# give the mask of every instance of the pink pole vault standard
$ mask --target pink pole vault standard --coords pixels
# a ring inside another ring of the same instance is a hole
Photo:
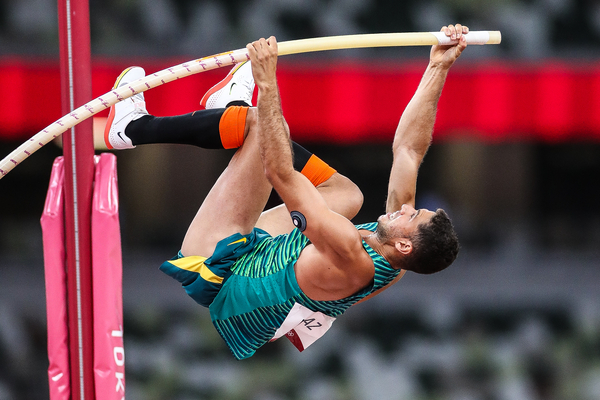
[[[65,225],[67,273],[68,315],[71,382],[71,399],[76,400],[92,400],[94,396],[93,351],[91,259],[91,208],[94,162],[92,123],[91,119],[81,123],[77,128],[73,127],[63,137],[65,179]],[[76,107],[92,99],[90,37],[88,0],[58,0],[61,84],[62,104],[63,113],[72,114]]]
[[[109,152],[96,157],[95,184],[93,197],[92,218],[93,307],[94,317],[94,377],[96,400],[123,400],[125,395],[125,377],[123,333],[122,276],[122,266],[117,177],[116,156]]]
[[[48,371],[50,400],[71,400],[68,321],[67,310],[67,293],[66,258],[64,238],[64,157],[59,157],[54,162],[45,204],[41,219],[45,272],[46,300],[47,314],[48,350],[49,366]]]
[[[116,159],[115,155],[107,153],[94,157],[96,163],[92,213],[93,287],[94,338],[93,357],[94,387],[96,392],[89,398],[100,400],[124,400],[125,385],[123,329],[122,282],[122,265],[120,231],[118,212],[118,197]],[[65,176],[64,157],[58,157],[54,162],[48,191],[41,222],[43,235],[48,333],[49,383],[50,400],[71,400],[78,394],[71,389],[71,372],[69,334],[66,254],[64,208],[65,210]]]

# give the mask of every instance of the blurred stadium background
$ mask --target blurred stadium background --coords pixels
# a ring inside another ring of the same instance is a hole
[[[235,362],[210,324],[207,311],[197,306],[156,267],[176,253],[188,223],[231,153],[172,146],[149,146],[118,153],[124,269],[126,375],[128,399],[283,400],[368,400],[375,399],[458,400],[600,400],[600,285],[600,3],[590,0],[245,0],[90,0],[94,97],[108,91],[119,71],[130,65],[141,65],[151,72],[199,57],[239,48],[257,37],[276,35],[279,41],[328,35],[406,31],[433,31],[450,22],[462,22],[474,30],[502,30],[502,45],[468,48],[451,72],[441,102],[434,143],[420,171],[417,206],[448,209],[462,240],[462,252],[452,268],[428,278],[410,274],[382,296],[349,310],[326,336],[301,354],[283,340],[265,347],[251,360]],[[295,139],[359,184],[367,197],[356,223],[370,221],[382,213],[391,156],[389,148],[395,125],[427,64],[429,47],[329,52],[281,58],[279,75],[283,106]],[[48,399],[42,242],[39,223],[52,162],[62,151],[52,143],[39,151],[0,182],[0,400]],[[60,116],[57,15],[55,0],[1,0],[0,11],[0,158]],[[159,116],[192,112],[203,93],[226,73],[213,70],[146,93],[149,111]]]

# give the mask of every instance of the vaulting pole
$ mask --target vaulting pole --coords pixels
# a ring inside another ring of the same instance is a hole
[[[89,119],[70,128],[63,136],[65,179],[65,224],[66,246],[69,341],[72,400],[94,400],[93,349],[93,332],[91,264],[91,221],[92,187],[94,170],[92,120]],[[88,0],[58,0],[60,56],[62,106],[63,114],[71,114],[74,110],[92,99],[89,12]]]
[[[130,84],[109,92],[81,106],[72,113],[65,115],[32,137],[0,161],[0,180],[13,169],[32,154],[67,130],[99,112],[107,109],[121,100],[172,81],[209,70],[228,66],[249,59],[246,48],[244,48],[194,60],[162,70]],[[285,55],[319,51],[371,47],[445,45],[457,43],[440,32],[428,32],[412,33],[393,33],[335,36],[282,42],[278,44],[279,55]],[[497,44],[501,43],[501,33],[497,31],[471,31],[465,35],[468,44],[472,45]]]

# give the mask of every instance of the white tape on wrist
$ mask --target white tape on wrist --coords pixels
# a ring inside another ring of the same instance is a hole
[[[490,40],[490,36],[489,31],[472,31],[467,34],[463,35],[466,37],[467,44],[472,45],[482,45],[486,44]],[[442,32],[431,32],[437,39],[439,45],[450,45],[458,43],[458,40],[455,39],[453,40],[444,33]]]

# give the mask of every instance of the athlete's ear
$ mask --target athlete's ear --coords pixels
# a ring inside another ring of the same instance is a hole
[[[412,241],[406,238],[397,239],[397,240],[395,244],[395,247],[400,254],[404,255],[408,255],[412,252],[413,248]]]

